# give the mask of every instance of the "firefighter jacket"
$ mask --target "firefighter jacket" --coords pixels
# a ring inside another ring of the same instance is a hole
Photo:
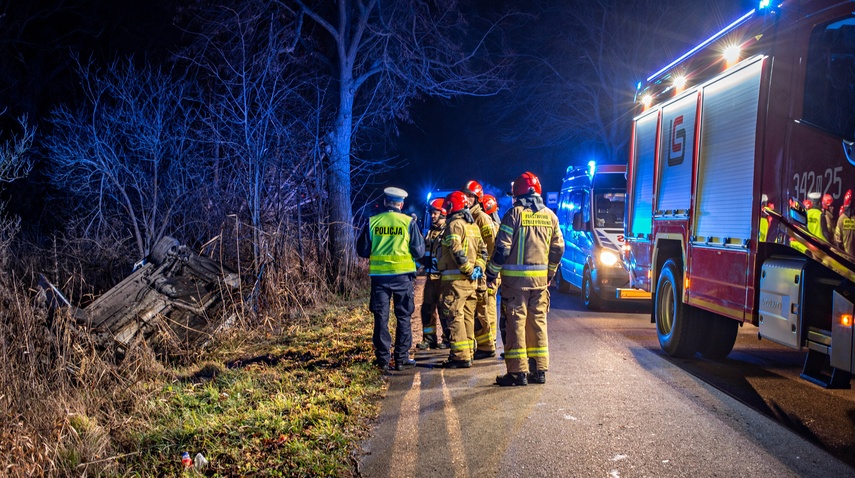
[[[835,230],[835,243],[848,254],[855,255],[855,217],[853,217],[853,212],[849,207],[845,207],[843,212],[838,219]]]
[[[528,195],[517,198],[513,208],[507,211],[503,218],[496,240],[496,246],[487,269],[488,280],[494,280],[501,273],[503,286],[524,290],[547,288],[550,279],[557,269],[564,251],[564,240],[558,225],[558,220],[555,214],[544,205],[539,195]]]
[[[387,210],[371,217],[361,233],[357,241],[357,253],[362,257],[369,258],[369,276],[390,276],[417,272],[415,262],[424,255],[424,239],[412,217],[401,213],[399,209],[387,206]]]
[[[495,236],[493,222],[489,215],[484,212],[480,204],[476,203],[470,209],[471,214],[480,231],[481,236],[487,248],[488,256],[489,258],[492,254],[495,246]]]
[[[468,279],[476,266],[480,266],[483,271],[488,257],[486,246],[481,236],[479,228],[468,210],[464,210],[449,215],[447,220],[446,229],[442,237],[442,249],[438,261],[442,281]]]
[[[442,246],[441,241],[447,222],[443,220],[438,223],[432,223],[430,228],[425,238],[425,254],[420,261],[428,278],[435,280],[440,278],[440,272],[438,268],[438,259]]]
[[[834,213],[831,207],[829,207],[822,210],[821,223],[821,227],[823,235],[828,242],[832,242],[833,240],[835,225]]]

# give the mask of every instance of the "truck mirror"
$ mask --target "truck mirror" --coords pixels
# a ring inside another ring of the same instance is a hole
[[[586,230],[585,223],[584,225],[583,217],[581,212],[576,212],[573,216],[572,226],[574,231],[582,231]]]

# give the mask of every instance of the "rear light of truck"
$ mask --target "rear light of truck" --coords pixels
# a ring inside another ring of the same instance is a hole
[[[845,327],[851,327],[853,323],[853,316],[850,314],[842,314],[840,317],[840,324]]]

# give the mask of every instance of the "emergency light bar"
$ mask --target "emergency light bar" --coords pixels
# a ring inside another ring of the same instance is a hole
[[[753,9],[706,40],[693,48],[646,79],[649,82],[691,56],[709,44],[720,38],[732,29],[737,27],[749,19],[757,11]]]

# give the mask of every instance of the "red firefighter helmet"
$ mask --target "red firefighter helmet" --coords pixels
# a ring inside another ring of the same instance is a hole
[[[810,199],[804,199],[802,203],[805,209],[812,209],[813,207],[813,201]]]
[[[448,195],[445,199],[444,207],[449,214],[461,211],[468,206],[468,201],[466,196],[463,192],[459,191],[454,191]]]
[[[464,186],[461,191],[468,195],[472,195],[476,196],[479,200],[483,197],[484,193],[483,188],[478,182],[474,180],[469,180]]]
[[[849,206],[851,201],[852,193],[852,189],[848,189],[844,195],[843,206]]]
[[[481,200],[483,207],[484,211],[488,214],[492,214],[498,210],[498,204],[496,199],[493,195],[485,194]]]
[[[442,216],[447,216],[447,211],[444,206],[445,200],[442,198],[438,198],[431,201],[429,205],[430,210],[434,210],[439,211]]]
[[[518,177],[513,183],[513,196],[521,196],[532,193],[542,194],[541,184],[537,176],[530,172],[525,172]]]
[[[822,207],[823,209],[831,207],[833,203],[833,199],[831,195],[829,194],[825,194],[822,198],[822,203],[821,201]]]

